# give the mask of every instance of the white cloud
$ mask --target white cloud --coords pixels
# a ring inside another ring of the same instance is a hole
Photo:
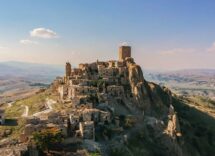
[[[159,52],[159,54],[164,55],[173,55],[183,53],[191,53],[195,52],[195,49],[188,49],[190,48],[186,49],[180,48],[176,48],[174,49],[162,51]]]
[[[126,46],[130,45],[126,42],[122,42],[121,44],[120,42],[120,46]]]
[[[215,52],[215,42],[214,42],[211,47],[206,50],[209,52]]]
[[[38,42],[26,39],[24,39],[19,41],[21,42],[19,43],[27,45],[31,44],[32,45],[33,43],[34,45],[39,43]]]
[[[56,32],[55,32],[52,30],[44,28],[36,28],[31,31],[30,32],[30,36],[33,37],[43,38],[48,39],[57,38],[58,37]]]

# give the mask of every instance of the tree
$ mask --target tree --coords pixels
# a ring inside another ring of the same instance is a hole
[[[59,129],[55,128],[50,128],[48,129],[43,129],[43,130],[39,132],[35,132],[33,135],[33,139],[35,143],[40,150],[47,150],[49,153],[50,148],[54,145],[59,144],[62,142],[63,138],[62,132]]]

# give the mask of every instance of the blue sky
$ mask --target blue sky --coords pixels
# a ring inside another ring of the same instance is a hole
[[[67,60],[73,64],[77,64],[81,62],[91,62],[96,60],[97,58],[102,60],[111,59],[117,59],[117,54],[118,46],[125,42],[132,46],[132,54],[138,64],[146,68],[158,70],[163,69],[202,68],[215,68],[215,22],[214,18],[215,14],[215,1],[211,0],[133,0],[50,0],[36,0],[38,1],[22,0],[17,1],[11,0],[1,0],[0,7],[0,61],[8,61],[12,60],[54,64],[64,64]]]

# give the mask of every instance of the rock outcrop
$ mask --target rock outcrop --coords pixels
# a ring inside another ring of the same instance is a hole
[[[144,79],[142,70],[140,66],[134,63],[127,63],[128,65],[129,81],[131,88],[131,93],[132,91],[134,101],[137,107],[142,109],[145,110],[149,109],[150,107],[150,102],[149,95],[147,91],[147,89],[144,84],[147,82]]]
[[[169,116],[168,124],[166,129],[166,133],[172,137],[170,138],[176,139],[176,137],[180,137],[182,134],[181,135],[180,125],[178,119],[177,114],[174,110],[174,107],[171,105],[170,104],[169,113],[168,118]]]

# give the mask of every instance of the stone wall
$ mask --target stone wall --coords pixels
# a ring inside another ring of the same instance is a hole
[[[97,94],[97,89],[96,87],[84,86],[74,85],[76,86],[72,86],[69,88],[69,92],[71,96],[71,98],[73,98],[77,96],[87,95],[96,94]]]
[[[86,122],[81,122],[79,123],[79,127],[81,135],[83,138],[84,139],[95,140],[95,133],[94,122],[92,121],[88,121]]]

